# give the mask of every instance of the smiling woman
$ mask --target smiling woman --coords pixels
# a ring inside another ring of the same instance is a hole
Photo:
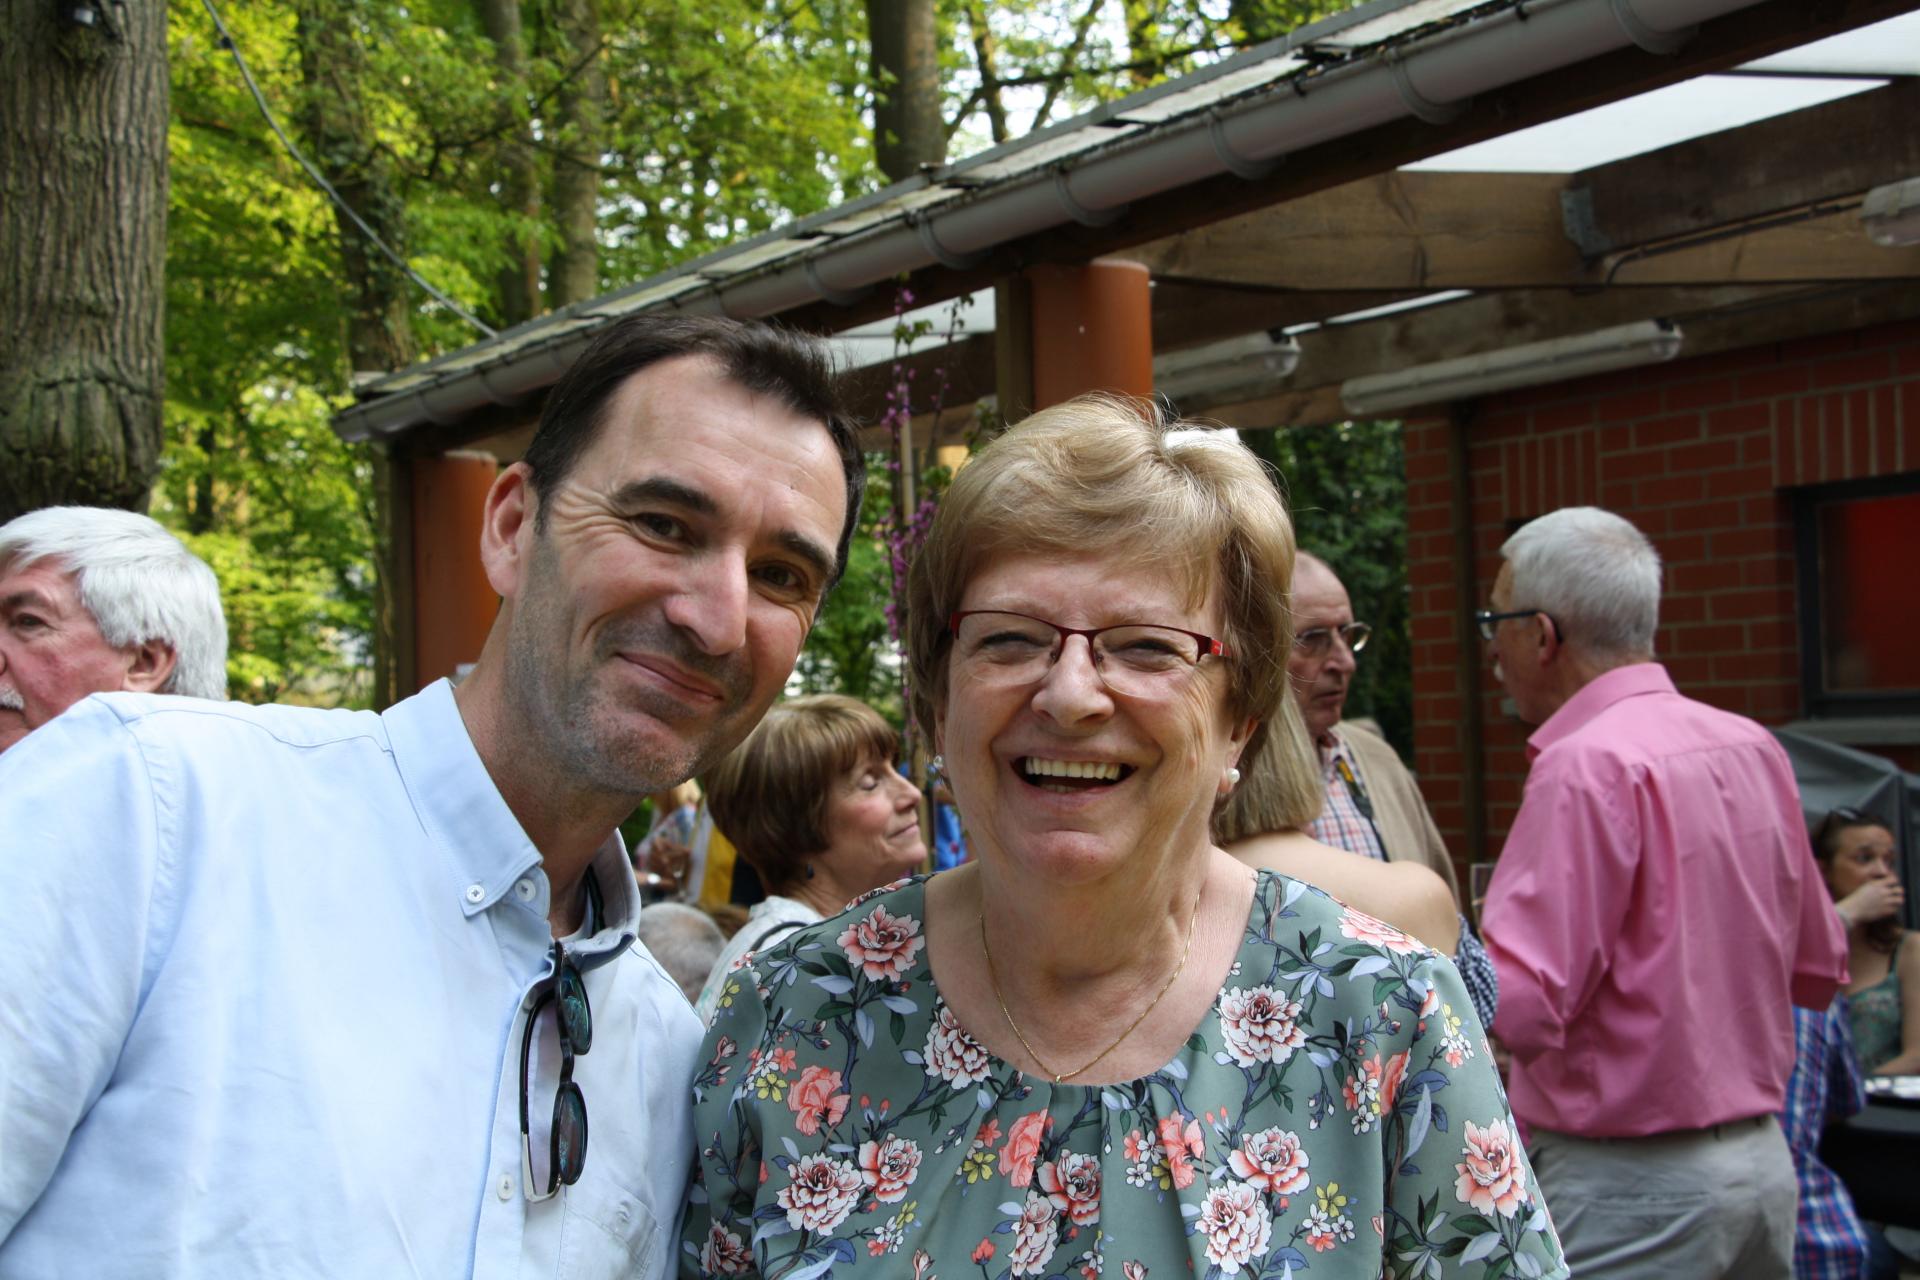
[[[723,760],[706,781],[715,825],[754,869],[769,892],[720,955],[696,1003],[696,1012],[709,1019],[744,958],[768,942],[835,912],[860,895],[920,869],[927,853],[918,820],[919,790],[893,767],[897,736],[877,712],[859,701],[835,694],[794,698],[775,706],[744,743]]]
[[[1151,404],[1086,397],[1039,413],[994,442],[956,476],[909,577],[909,658],[919,723],[932,725],[975,857],[964,867],[883,891],[754,955],[714,1018],[694,1108],[702,1169],[689,1206],[685,1257],[700,1276],[1105,1275],[1276,1276],[1312,1266],[1317,1277],[1516,1274],[1564,1277],[1561,1256],[1460,978],[1442,955],[1294,879],[1245,867],[1212,843],[1208,825],[1284,696],[1293,536],[1285,510],[1261,465],[1227,433],[1176,435]]]

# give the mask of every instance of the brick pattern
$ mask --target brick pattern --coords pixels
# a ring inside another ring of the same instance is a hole
[[[1920,471],[1920,322],[1904,322],[1792,344],[1770,345],[1489,397],[1466,427],[1477,598],[1483,602],[1500,565],[1499,548],[1513,524],[1565,505],[1598,504],[1629,518],[1656,542],[1667,568],[1658,650],[1684,693],[1767,723],[1782,723],[1800,712],[1790,487]],[[1496,856],[1518,806],[1526,770],[1524,728],[1501,711],[1499,683],[1482,670],[1487,844],[1467,849],[1467,756],[1456,628],[1460,589],[1454,569],[1448,421],[1428,419],[1405,424],[1416,762],[1423,791],[1459,865]]]

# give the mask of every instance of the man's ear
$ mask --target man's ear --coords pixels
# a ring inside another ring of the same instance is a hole
[[[171,678],[177,666],[177,656],[170,644],[157,638],[147,640],[122,651],[128,658],[129,665],[121,687],[125,692],[160,692]]]
[[[1541,666],[1549,665],[1564,648],[1564,640],[1559,634],[1557,622],[1545,613],[1540,613],[1535,615],[1539,630],[1538,659]]]
[[[533,488],[530,470],[524,463],[516,462],[500,473],[491,485],[484,504],[480,546],[482,563],[490,584],[499,596],[510,600],[515,597],[525,569],[535,531],[539,499]]]

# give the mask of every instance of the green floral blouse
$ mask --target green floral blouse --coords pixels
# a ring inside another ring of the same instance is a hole
[[[1157,1072],[1122,1085],[1081,1086],[1023,1074],[984,1050],[941,1000],[925,958],[924,881],[903,881],[749,959],[723,988],[695,1089],[695,1133],[702,1148],[682,1245],[683,1276],[859,1277],[1170,1280],[1174,1277],[1565,1277],[1567,1270],[1483,1037],[1454,966],[1406,935],[1300,882],[1262,872],[1237,959],[1214,1005],[1178,1055]]]

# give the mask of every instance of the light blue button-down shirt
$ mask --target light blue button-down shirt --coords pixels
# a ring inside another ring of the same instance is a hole
[[[687,1102],[702,1029],[677,987],[633,939],[638,893],[616,837],[593,864],[605,903],[599,929],[566,942],[585,970],[595,1038],[574,1067],[591,1119],[583,1179],[542,1204],[525,1199],[518,1114],[521,1034],[533,991],[550,970],[549,887],[539,856],[488,777],[444,682],[380,715],[124,695],[91,698],[0,755],[0,1277],[618,1277],[668,1275],[693,1142]],[[558,1072],[550,1003],[538,1019],[549,1053],[536,1055],[535,1127],[545,1130]]]

